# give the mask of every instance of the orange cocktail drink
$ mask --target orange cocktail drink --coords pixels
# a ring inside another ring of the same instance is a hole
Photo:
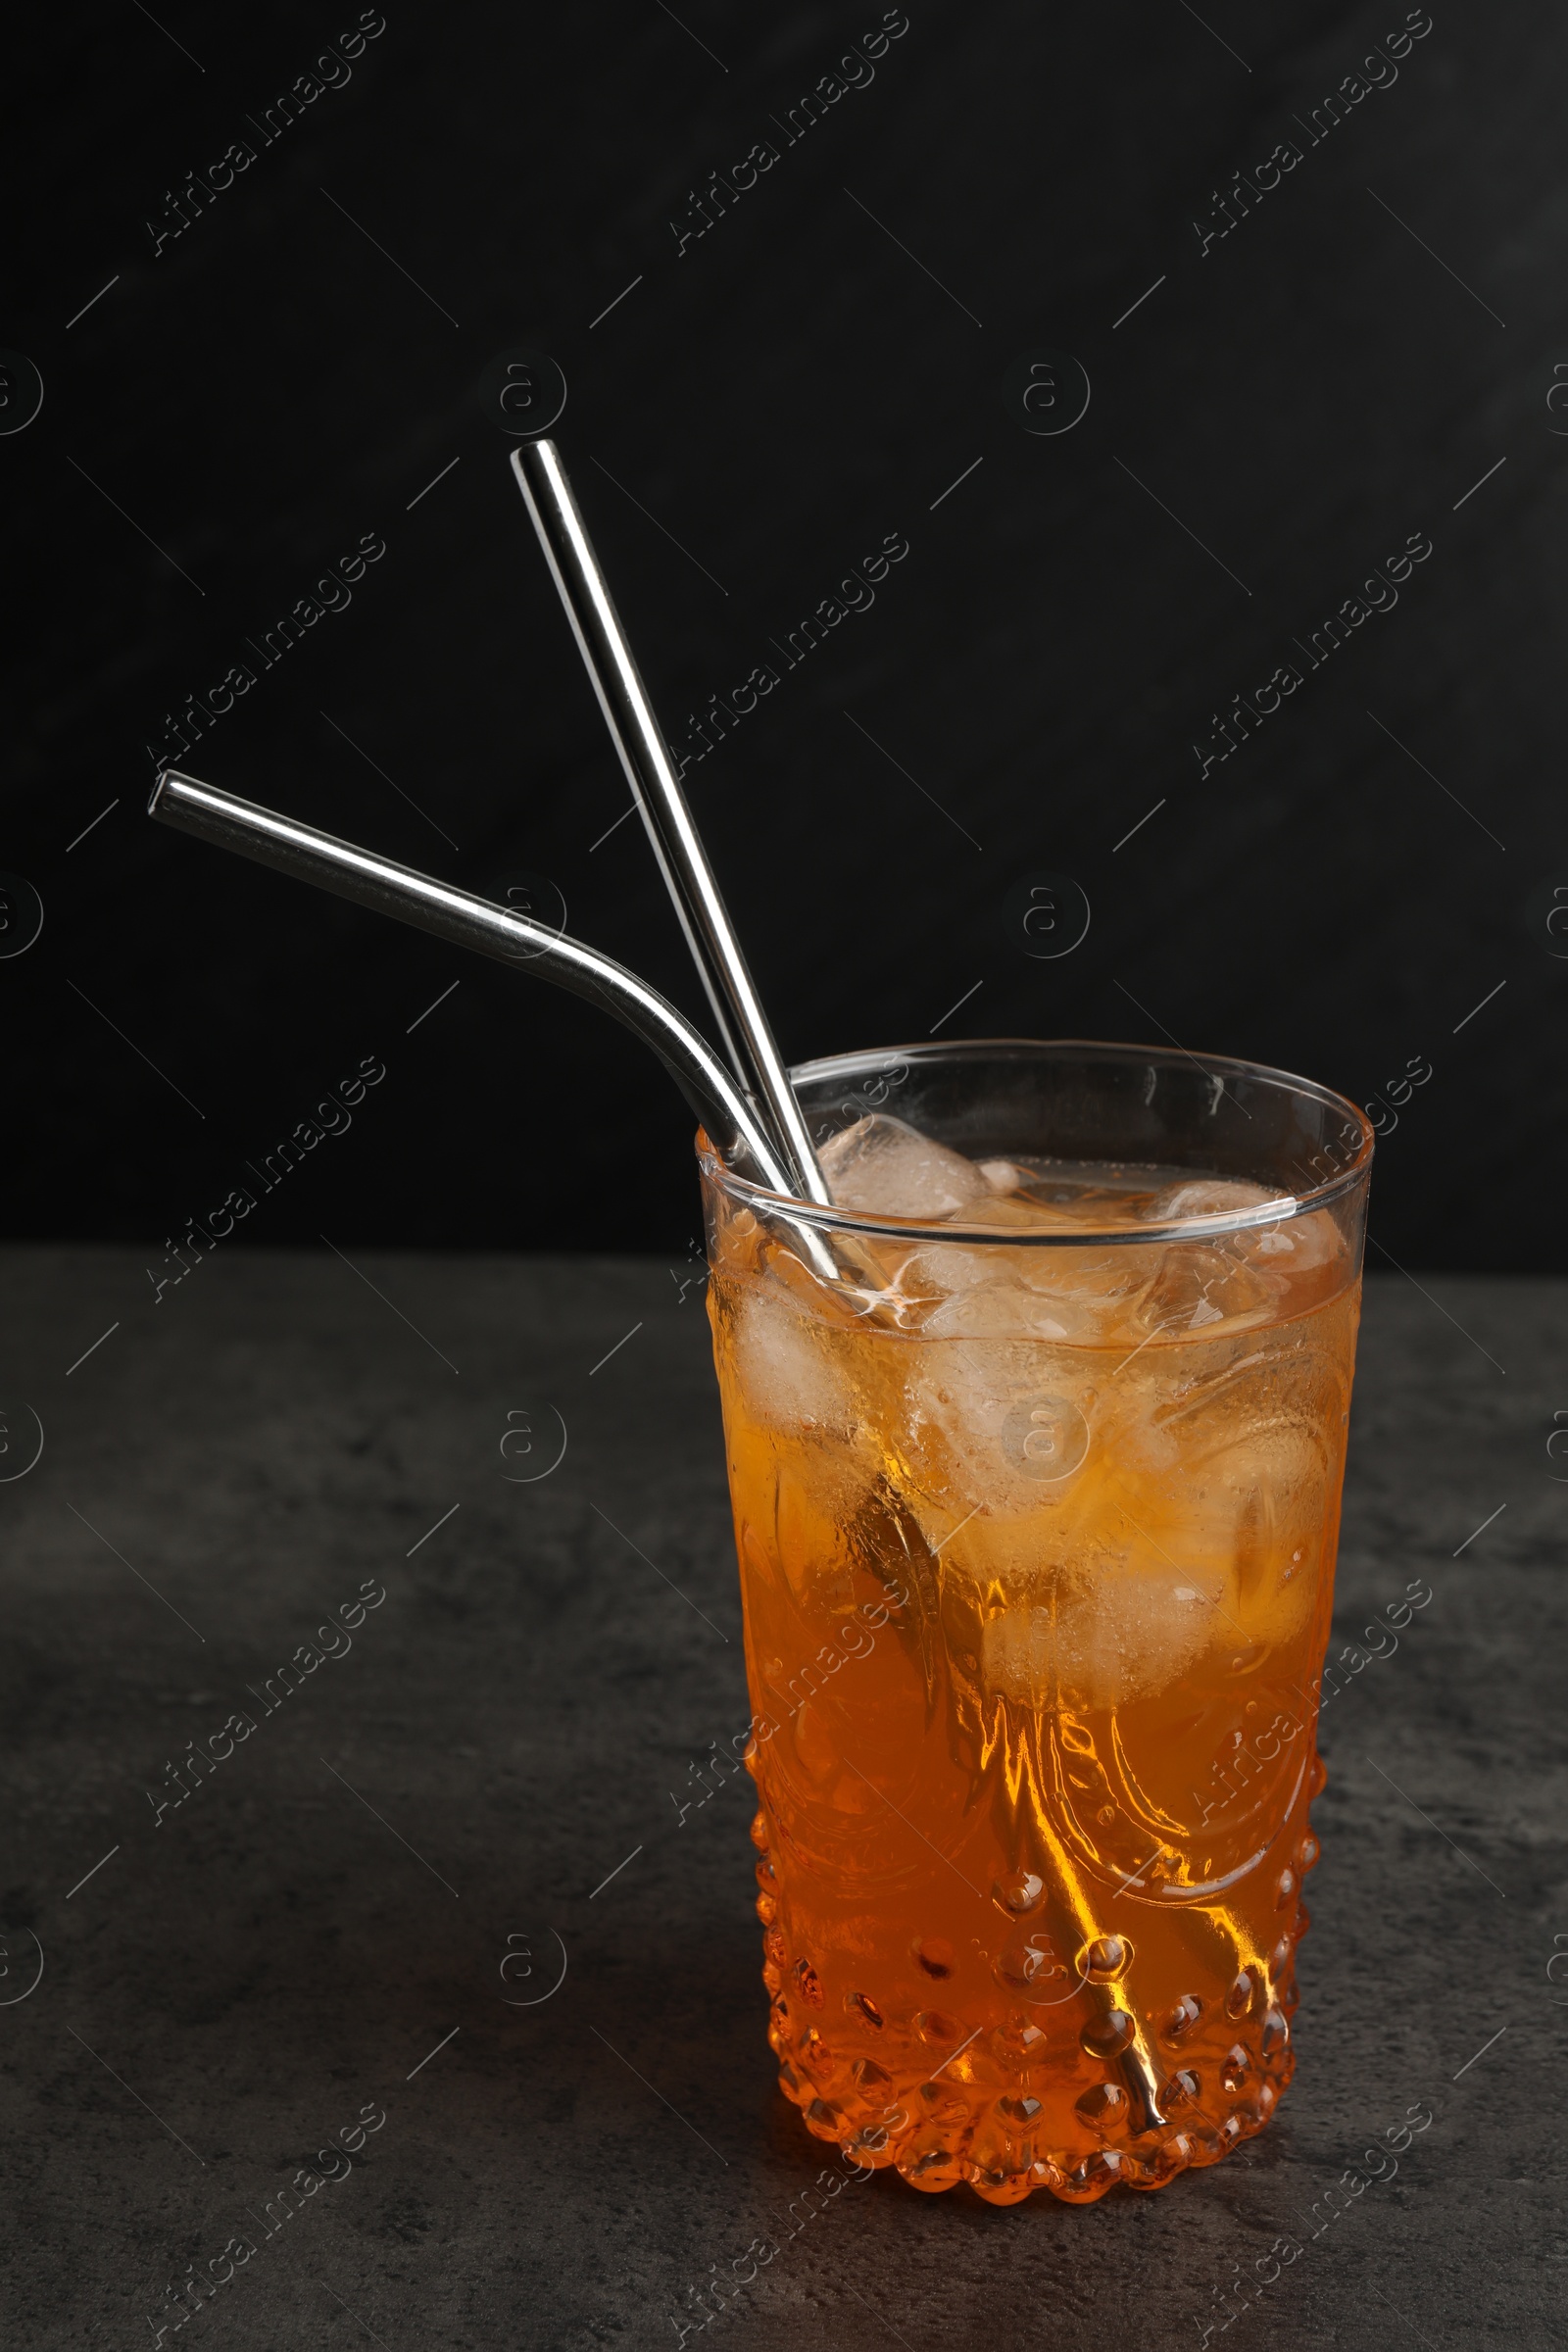
[[[839,1213],[828,1220],[751,1189],[706,1153],[712,1316],[744,1601],[765,1977],[782,2083],[811,2132],[930,2190],[968,2180],[983,2198],[1093,2200],[1116,2181],[1153,2187],[1261,2128],[1290,2079],[1302,1879],[1315,1861],[1316,1691],[1328,1628],[1355,1336],[1369,1131],[1348,1103],[1281,1074],[1125,1048],[981,1045],[822,1064],[800,1077]]]

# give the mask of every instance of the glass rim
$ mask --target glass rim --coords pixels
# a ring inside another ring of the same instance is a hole
[[[1047,1248],[1149,1246],[1215,1238],[1272,1227],[1333,1206],[1364,1181],[1372,1159],[1376,1133],[1362,1109],[1334,1090],[1295,1073],[1234,1056],[1193,1054],[1182,1048],[1095,1040],[1000,1037],[858,1050],[790,1066],[792,1086],[863,1074],[867,1064],[1088,1054],[1130,1062],[1189,1063],[1205,1077],[1243,1078],[1277,1087],[1343,1115],[1341,1141],[1331,1149],[1345,1163],[1307,1189],[1226,1213],[1163,1220],[1129,1229],[1125,1226],[1046,1231],[947,1220],[934,1224],[923,1219],[843,1210],[777,1192],[735,1172],[703,1128],[698,1137],[699,1162],[725,1191],[772,1217],[786,1211],[791,1220],[818,1230],[903,1242],[959,1243],[966,1247]]]

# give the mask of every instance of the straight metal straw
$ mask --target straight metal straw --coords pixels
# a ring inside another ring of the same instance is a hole
[[[742,1141],[769,1189],[795,1197],[794,1179],[748,1100],[708,1043],[667,1001],[629,970],[567,936],[177,771],[165,768],[153,788],[148,811],[162,822],[552,982],[605,1009],[651,1046],[664,1062],[716,1146],[727,1151],[732,1136]]]
[[[742,1085],[754,1094],[780,1151],[796,1172],[796,1195],[829,1206],[832,1198],[706,853],[554,441],[544,438],[514,450],[514,469],[708,995],[726,1050]]]

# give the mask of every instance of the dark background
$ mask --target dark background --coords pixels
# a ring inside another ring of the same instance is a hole
[[[1433,30],[1319,146],[1292,128],[1405,18],[1402,7],[1152,5],[1053,11],[917,0],[874,75],[791,147],[773,124],[882,14],[877,6],[746,11],[698,0],[547,12],[387,5],[385,31],[272,145],[247,126],[359,13],[276,6],[253,25],[171,0],[159,12],[89,6],[13,33],[4,160],[9,258],[0,338],[42,371],[42,412],[0,444],[11,698],[3,865],[41,894],[43,933],[0,971],[13,1125],[8,1231],[137,1241],[151,1263],[368,1054],[389,1072],[354,1120],[255,1211],[245,1239],[684,1250],[697,1219],[686,1109],[641,1047],[560,994],[162,831],[141,812],[165,727],[369,531],[388,552],[180,762],[195,773],[485,892],[524,869],[560,890],[573,929],[702,1009],[638,823],[604,836],[628,799],[476,382],[489,359],[519,342],[553,352],[570,385],[559,438],[666,728],[742,678],[889,531],[911,552],[687,783],[788,1056],[945,1034],[1155,1036],[1296,1067],[1368,1102],[1415,1056],[1434,1067],[1380,1152],[1373,1230],[1405,1265],[1561,1270],[1562,963],[1550,955],[1543,908],[1568,860],[1560,773],[1561,379],[1568,32],[1545,7],[1434,11]],[[1201,778],[1192,742],[1418,530],[1433,557],[1236,756]],[[1000,395],[1008,364],[1042,348],[1077,354],[1094,394],[1081,424],[1054,439],[1021,431]],[[1031,960],[1003,924],[1008,892],[1041,868],[1077,880],[1094,919],[1071,956]],[[1303,162],[1206,258],[1191,222],[1288,133]],[[781,160],[708,235],[675,253],[689,191],[769,137]],[[155,259],[146,221],[238,137],[258,160]]]

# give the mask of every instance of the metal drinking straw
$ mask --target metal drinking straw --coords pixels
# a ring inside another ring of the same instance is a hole
[[[304,880],[416,927],[542,977],[602,1007],[651,1046],[674,1076],[689,1103],[721,1150],[735,1137],[744,1144],[769,1189],[793,1196],[794,1180],[752,1104],[708,1043],[667,1001],[632,972],[578,942],[539,923],[172,769],[164,769],[153,788],[148,811],[160,821]]]
[[[554,441],[543,437],[514,450],[512,465],[714,1013],[720,1037],[741,1084],[753,1095],[796,1179],[792,1191],[822,1205],[833,1200],[737,938]]]

